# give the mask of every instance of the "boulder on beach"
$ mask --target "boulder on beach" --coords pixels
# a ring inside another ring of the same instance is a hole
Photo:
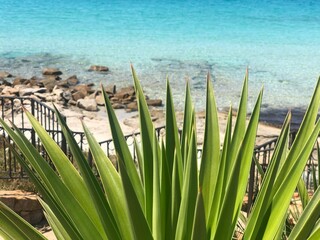
[[[106,72],[109,71],[109,68],[105,66],[96,65],[92,65],[91,67],[90,65],[89,71]]]
[[[44,70],[43,68],[42,74],[45,75],[52,75],[57,76],[62,75],[62,72],[57,68],[45,68]]]
[[[96,99],[79,99],[77,102],[77,106],[80,108],[84,109],[88,111],[97,111],[98,109],[97,104],[95,100]]]

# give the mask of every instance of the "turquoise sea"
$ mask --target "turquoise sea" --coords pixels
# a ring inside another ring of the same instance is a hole
[[[92,82],[108,84],[115,83],[120,86],[131,84],[130,63],[135,66],[146,92],[151,96],[164,98],[166,75],[170,79],[177,107],[181,109],[186,78],[190,80],[193,96],[198,110],[204,109],[205,77],[208,71],[211,73],[219,108],[227,107],[232,103],[236,107],[245,71],[248,66],[250,74],[250,101],[251,107],[260,88],[264,86],[264,109],[304,108],[309,100],[320,72],[320,2],[308,0],[262,0],[258,1],[250,0],[128,0],[109,1],[105,0],[57,0],[53,1],[43,0],[1,0],[0,9],[0,70],[6,70],[14,74],[29,77],[41,74],[41,69],[46,66],[59,67],[66,75],[77,74],[82,82]],[[103,75],[86,71],[91,64],[107,65],[111,70],[109,74]]]

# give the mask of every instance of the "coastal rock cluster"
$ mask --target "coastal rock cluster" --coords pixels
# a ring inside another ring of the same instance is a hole
[[[85,84],[81,84],[76,75],[74,75],[64,79],[61,78],[62,73],[59,69],[53,68],[47,68],[43,69],[41,78],[33,77],[29,79],[21,77],[15,77],[11,74],[7,72],[0,72],[0,96],[13,97],[29,97],[44,102],[52,102],[66,106],[70,105],[75,106],[88,111],[98,111],[98,107],[104,105],[104,100],[101,90],[94,88],[94,83]],[[114,109],[124,109],[129,112],[137,110],[137,104],[135,91],[133,86],[126,87],[117,90],[116,85],[111,85],[104,87],[107,93]],[[150,106],[162,106],[162,99],[150,99],[146,96],[147,104]],[[104,66],[97,66],[95,65],[90,67],[89,71],[107,72],[109,69]]]

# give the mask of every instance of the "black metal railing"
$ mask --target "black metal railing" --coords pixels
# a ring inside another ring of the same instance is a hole
[[[7,121],[8,120],[15,124],[24,134],[28,140],[32,143],[46,160],[50,160],[38,137],[28,121],[22,108],[23,106],[32,113],[35,117],[44,127],[50,135],[66,154],[72,162],[73,158],[57,120],[54,110],[45,104],[31,98],[0,97],[1,117]],[[3,128],[0,126],[0,159],[0,178],[22,178],[27,177],[14,155],[10,150],[9,145],[15,147],[15,143],[10,138]],[[253,155],[257,160],[265,172],[270,162],[277,142],[277,137],[265,143],[255,147]],[[261,185],[262,178],[254,161],[252,161],[247,189],[248,199],[248,205],[247,209],[249,209],[253,202],[255,194]],[[315,148],[302,175],[304,179],[308,190],[312,190],[313,184],[311,180],[312,168],[313,163],[318,168],[318,160]],[[92,158],[85,136],[84,132],[72,132],[73,135],[81,150],[87,154],[90,166],[94,169],[94,164]],[[136,160],[136,151],[134,141],[141,142],[140,132],[124,136],[126,141],[132,154],[134,161]],[[114,140],[110,139],[99,143],[106,154],[111,158],[117,158],[113,141]],[[156,128],[156,134],[159,141],[165,134],[165,126]],[[295,133],[291,133],[289,147],[295,137]],[[198,158],[201,159],[202,150],[198,148]],[[63,116],[65,120],[67,119]]]

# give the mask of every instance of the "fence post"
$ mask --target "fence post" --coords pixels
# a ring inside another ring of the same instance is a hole
[[[60,131],[62,136],[61,143],[61,148],[64,153],[67,154],[67,144],[66,139],[62,131]],[[66,123],[66,118],[67,117],[63,116],[63,119]]]
[[[248,191],[248,196],[247,211],[247,215],[248,217],[253,203],[254,184],[255,174],[255,164],[253,158],[252,161],[250,171]],[[255,157],[254,155],[253,157]]]
[[[35,131],[32,127],[31,132],[31,139],[32,145],[36,147],[36,140]],[[30,99],[31,101],[31,112],[34,117],[36,117],[35,114],[35,101],[34,99]]]

